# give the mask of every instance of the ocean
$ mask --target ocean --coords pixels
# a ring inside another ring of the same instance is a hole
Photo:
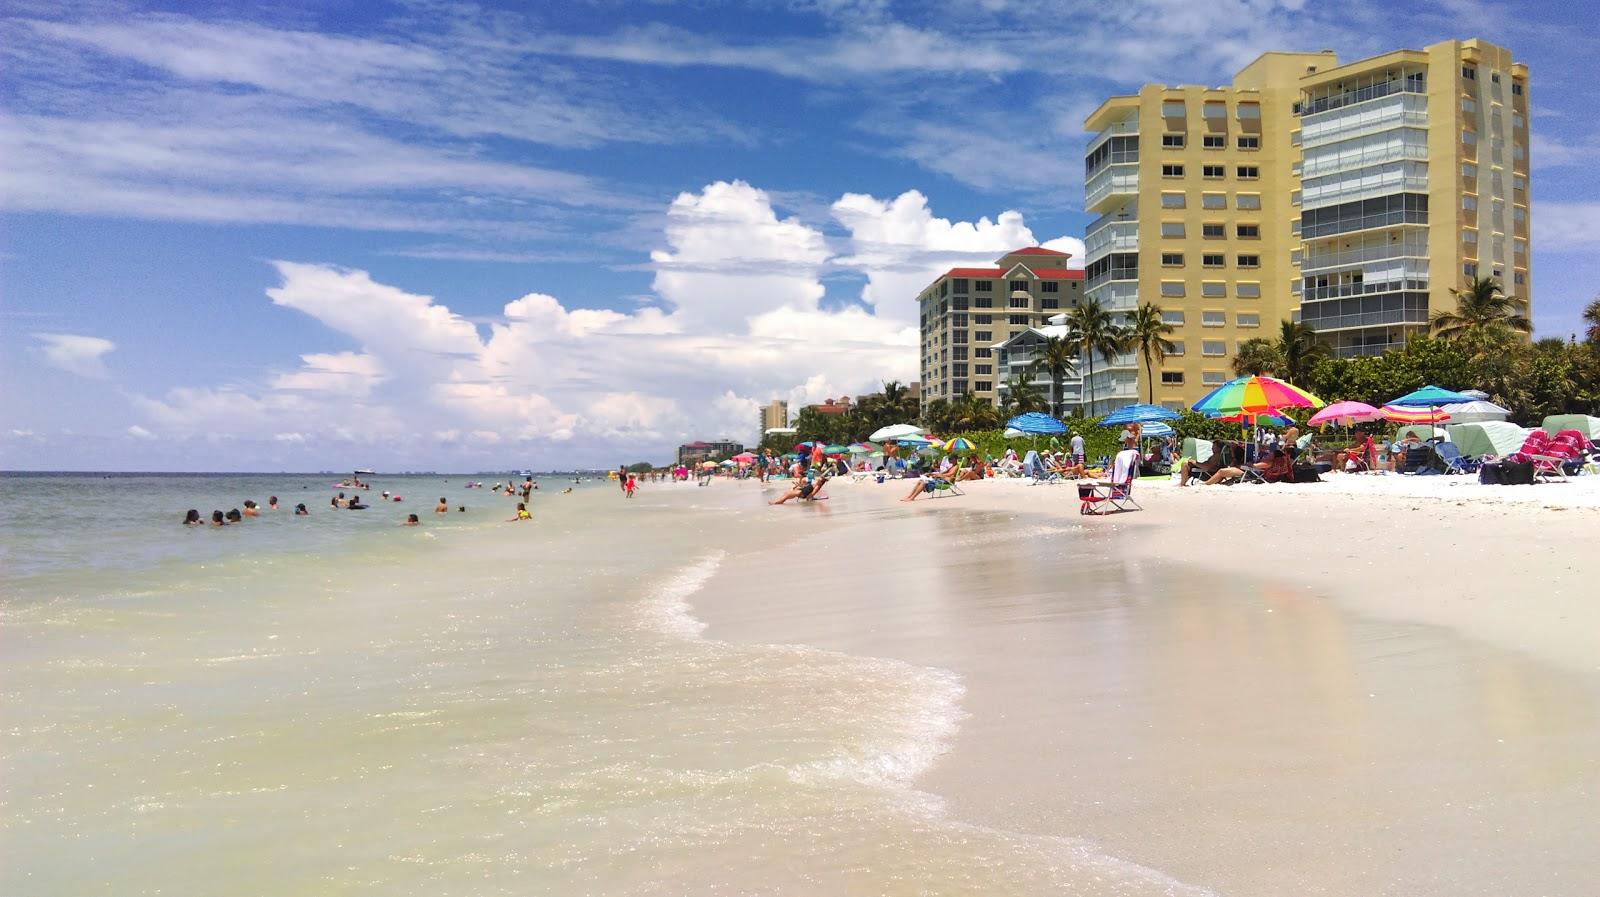
[[[770,509],[754,484],[645,485],[631,502],[602,480],[558,494],[570,481],[541,481],[530,523],[511,524],[512,500],[463,487],[467,477],[372,477],[368,501],[385,489],[405,499],[359,511],[329,509],[329,476],[111,476],[6,476],[0,483],[5,642],[0,685],[5,714],[0,892],[8,894],[226,895],[777,894],[1194,894],[1202,892],[1073,840],[1020,835],[961,823],[915,784],[960,726],[963,683],[945,670],[787,645],[737,645],[706,638],[688,602],[734,555],[804,553],[826,507]],[[272,494],[284,509],[223,529],[182,527],[184,510],[226,510]],[[468,511],[433,515],[439,496]],[[398,526],[413,511],[421,527]],[[311,516],[289,515],[302,500]]]

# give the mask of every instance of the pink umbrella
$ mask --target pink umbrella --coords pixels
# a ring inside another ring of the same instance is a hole
[[[1337,423],[1344,426],[1375,421],[1383,418],[1382,412],[1372,406],[1357,401],[1342,401],[1324,407],[1308,420],[1308,425],[1319,426],[1330,423]]]

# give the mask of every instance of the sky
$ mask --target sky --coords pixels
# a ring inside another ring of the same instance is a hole
[[[1261,51],[1334,49],[1345,59],[1475,35],[1506,45],[1530,67],[1535,335],[1567,337],[1600,274],[1600,196],[1595,33],[1581,3],[1472,0],[1411,4],[1403,16],[1375,0],[1193,0],[915,2],[560,2],[497,6],[445,2],[81,3],[0,0],[0,468],[118,470],[552,470],[669,459],[676,444],[697,439],[755,439],[758,407],[776,397],[797,405],[917,379],[916,292],[940,272],[1038,243],[1081,255],[1083,117],[1104,98],[1146,82],[1222,84]]]

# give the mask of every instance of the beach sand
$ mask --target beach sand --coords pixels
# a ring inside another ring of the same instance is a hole
[[[1592,481],[1522,487],[1479,487],[1451,477],[1337,476],[1322,484],[1197,489],[1141,480],[1135,493],[1146,510],[1100,518],[1080,518],[1075,488],[994,481],[970,484],[965,495],[900,504],[904,484],[834,484],[830,502],[771,513],[816,514],[814,532],[792,547],[733,559],[692,601],[711,638],[763,643],[795,643],[949,670],[963,682],[965,717],[947,752],[916,783],[942,800],[947,815],[979,826],[1087,842],[1113,856],[1225,895],[1592,895],[1600,891],[1600,592],[1591,536],[1600,529],[1600,492]]]

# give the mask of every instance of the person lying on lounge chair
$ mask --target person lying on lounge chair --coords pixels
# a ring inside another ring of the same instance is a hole
[[[939,482],[950,483],[962,477],[963,470],[959,465],[924,474],[918,477],[914,484],[912,489],[902,501],[911,502],[925,492],[932,492]]]
[[[1249,464],[1249,468],[1260,472],[1263,479],[1268,483],[1293,481],[1293,461],[1284,449],[1273,449],[1268,460]],[[1202,485],[1213,485],[1243,478],[1246,471],[1238,467],[1224,466],[1202,481]]]
[[[1185,460],[1181,466],[1179,479],[1180,487],[1187,486],[1191,477],[1197,476],[1204,482],[1208,484],[1216,481],[1212,479],[1220,470],[1225,468],[1224,459],[1225,455],[1223,442],[1213,442],[1210,457],[1206,462],[1198,462],[1192,459]],[[1240,476],[1242,472],[1234,475]]]

